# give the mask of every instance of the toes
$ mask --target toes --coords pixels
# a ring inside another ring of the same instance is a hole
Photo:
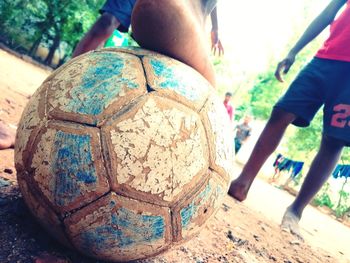
[[[300,229],[298,223],[293,221],[293,219],[287,216],[284,216],[280,228],[281,226],[281,231],[289,233],[296,237],[301,241],[305,241],[304,240],[300,231]]]
[[[300,234],[300,230],[298,226],[297,229],[295,227],[290,229],[290,233],[295,236],[301,241],[304,241],[304,239],[301,233]]]

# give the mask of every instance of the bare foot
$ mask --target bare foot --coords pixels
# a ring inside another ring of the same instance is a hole
[[[241,181],[238,177],[236,180],[232,181],[230,186],[229,189],[228,194],[232,197],[241,202],[245,200],[247,196],[250,186],[250,184],[246,182],[241,182]]]
[[[0,121],[0,150],[11,148],[15,147],[14,146],[15,140],[15,135],[16,131],[15,129],[10,127],[6,124],[4,122]]]
[[[299,225],[300,217],[291,211],[292,210],[287,209],[282,219],[281,227],[282,231],[288,232],[292,234],[301,240],[304,240],[300,230]]]

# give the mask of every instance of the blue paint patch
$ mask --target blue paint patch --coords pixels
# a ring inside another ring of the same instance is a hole
[[[52,158],[51,172],[54,176],[55,180],[53,188],[54,200],[55,203],[60,206],[67,205],[83,194],[81,191],[87,185],[95,184],[97,180],[96,172],[92,158],[90,141],[91,139],[89,135],[79,135],[71,134],[60,131],[58,131],[55,136],[54,147]]]
[[[109,250],[112,247],[118,246],[121,249],[132,249],[133,246],[142,245],[140,244],[152,245],[152,243],[164,238],[165,232],[165,225],[164,218],[160,216],[139,215],[125,208],[121,208],[111,215],[109,224],[91,229],[81,234],[81,238],[83,249],[91,250],[92,247],[99,251]],[[111,201],[109,206],[111,206]]]
[[[211,187],[210,182],[201,193],[193,199],[193,200],[188,206],[183,208],[180,212],[181,220],[181,224],[184,229],[186,229],[189,225],[197,212],[202,205],[206,204],[206,203],[209,199],[211,195]]]
[[[156,76],[164,81],[159,84],[161,89],[169,89],[174,91],[188,99],[192,101],[200,100],[199,99],[203,90],[200,89],[201,87],[194,89],[190,89],[187,84],[188,83],[181,78],[181,73],[176,72],[170,67],[161,61],[155,59],[151,59],[150,62]]]
[[[125,62],[123,58],[119,56],[103,53],[97,53],[89,55],[94,59],[95,63],[89,66],[86,72],[81,73],[83,75],[81,84],[71,89],[70,94],[71,98],[66,108],[67,111],[77,113],[91,115],[99,115],[124,88],[135,89],[140,86],[131,79],[121,77],[121,76],[125,66]],[[119,76],[120,74],[120,78],[116,81],[115,76]]]

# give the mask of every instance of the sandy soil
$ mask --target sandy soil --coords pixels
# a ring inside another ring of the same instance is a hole
[[[257,181],[253,187],[252,191],[246,203],[239,203],[227,197],[219,212],[211,219],[198,237],[155,258],[142,261],[143,263],[174,262],[241,262],[245,263],[264,262],[308,262],[312,263],[321,262],[350,262],[350,253],[348,247],[350,243],[350,229],[316,210],[308,210],[302,223],[302,229],[306,239],[305,243],[300,243],[292,235],[280,231],[278,223],[287,204],[292,200],[291,196],[261,181]],[[31,217],[23,202],[16,183],[13,161],[13,150],[5,150],[0,152],[0,262],[34,262],[39,263],[62,262],[72,262],[83,263],[98,262],[82,256],[73,251],[66,250],[45,233]],[[16,125],[23,109],[30,95],[51,72],[38,67],[0,50],[0,120]]]

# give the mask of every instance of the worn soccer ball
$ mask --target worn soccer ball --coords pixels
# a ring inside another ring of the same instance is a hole
[[[95,258],[114,261],[124,261],[150,257],[194,236],[219,207],[226,193],[232,169],[233,157],[232,129],[222,102],[205,79],[193,69],[177,61],[150,51],[129,48],[125,49],[106,49],[88,53],[72,60],[54,72],[33,95],[24,111],[18,129],[15,151],[15,160],[18,173],[18,182],[25,201],[32,213],[47,231],[64,244]]]

